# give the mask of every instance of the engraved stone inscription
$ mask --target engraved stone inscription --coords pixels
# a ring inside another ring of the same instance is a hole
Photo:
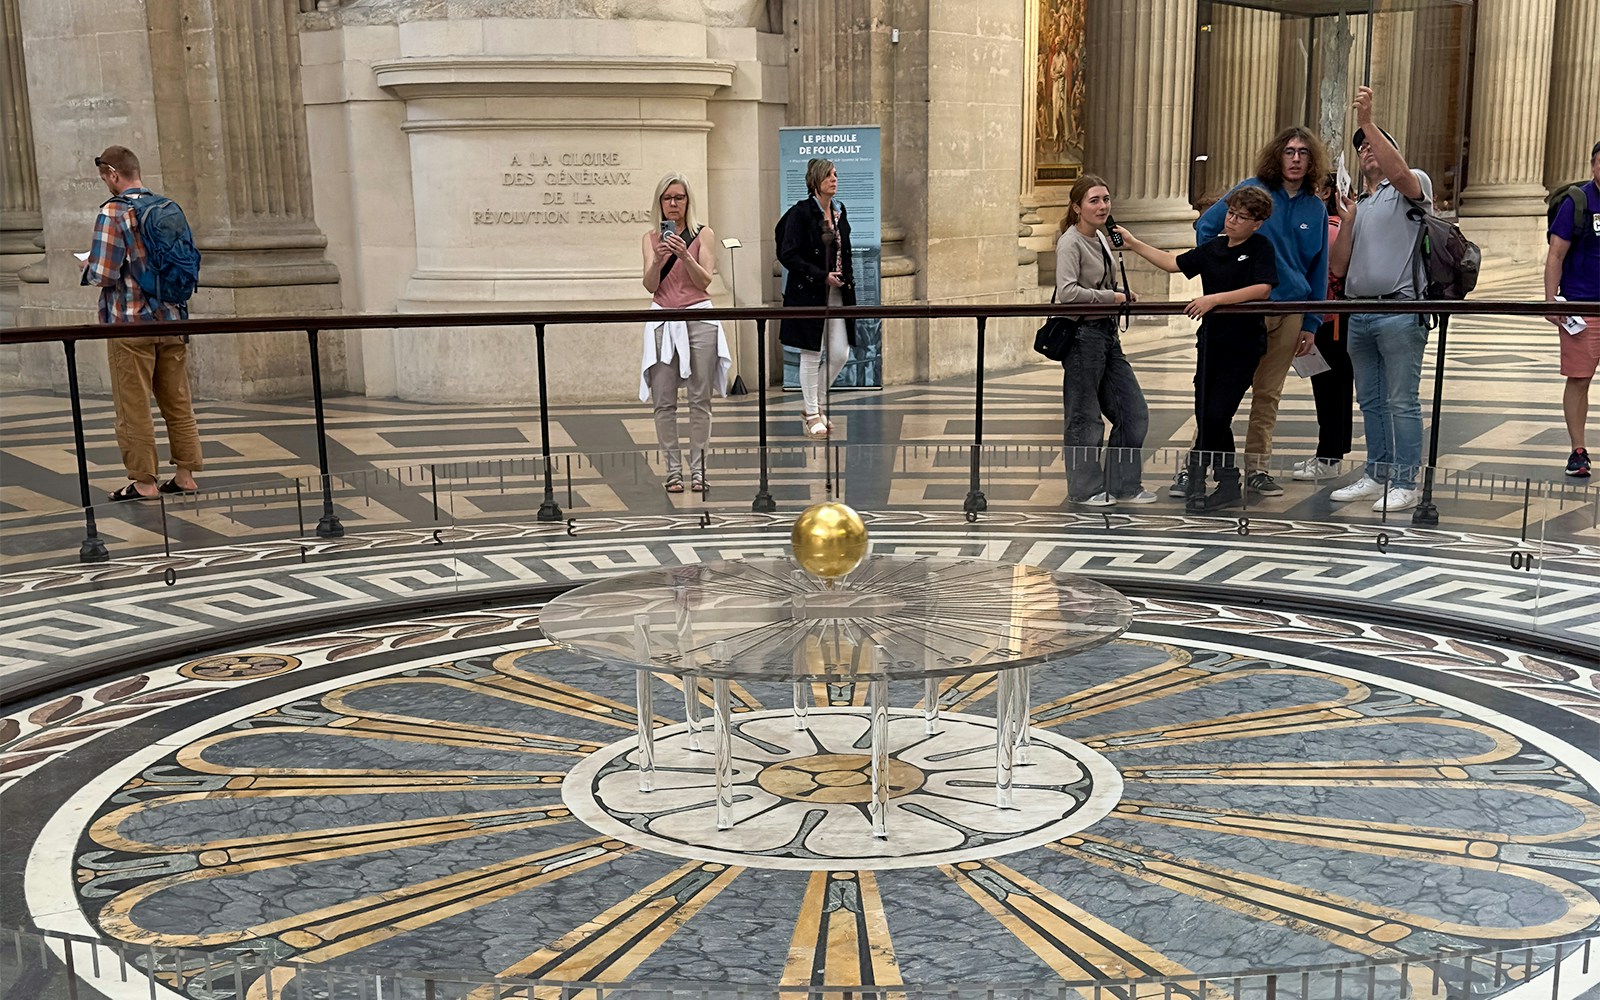
[[[525,189],[538,208],[476,208],[471,211],[473,225],[576,225],[649,224],[654,217],[650,206],[639,204],[635,190],[635,171],[624,167],[622,153],[608,150],[518,153],[511,156],[500,174],[502,188]]]

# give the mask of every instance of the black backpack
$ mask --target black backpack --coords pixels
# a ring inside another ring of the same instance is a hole
[[[1476,287],[1481,267],[1481,249],[1466,237],[1458,226],[1413,202],[1407,217],[1420,223],[1417,246],[1421,276],[1419,291],[1421,298],[1462,300]]]
[[[166,197],[150,193],[136,198],[118,197],[109,199],[131,207],[136,227],[147,253],[146,266],[134,276],[144,294],[155,301],[179,305],[187,304],[197,285],[201,256],[193,241],[192,233],[182,210],[177,203]]]
[[[1546,239],[1548,243],[1550,230],[1563,206],[1570,201],[1570,208],[1573,225],[1573,244],[1595,238],[1597,231],[1596,215],[1600,213],[1600,207],[1589,202],[1585,181],[1580,181],[1556,189],[1547,199]]]

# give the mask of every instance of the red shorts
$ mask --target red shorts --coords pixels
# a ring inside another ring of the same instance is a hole
[[[1593,377],[1600,366],[1600,317],[1587,317],[1588,327],[1575,336],[1559,328],[1555,333],[1560,339],[1560,373],[1567,378],[1587,379]]]

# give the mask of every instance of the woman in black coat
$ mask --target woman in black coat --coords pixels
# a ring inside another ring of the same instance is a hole
[[[787,211],[777,226],[777,252],[780,263],[788,270],[783,300],[785,306],[843,306],[856,304],[848,218],[843,203],[835,200],[838,182],[833,164],[825,159],[811,159],[805,176],[810,197],[799,201]],[[779,341],[800,351],[799,379],[804,403],[803,422],[806,435],[815,438],[826,438],[832,426],[822,411],[821,396],[832,385],[855,343],[855,320],[838,318],[825,321],[814,319],[783,320]]]

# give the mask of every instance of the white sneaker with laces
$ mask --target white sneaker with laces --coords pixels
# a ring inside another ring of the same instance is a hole
[[[1135,504],[1147,504],[1156,502],[1158,498],[1156,494],[1148,490],[1141,489],[1137,494],[1116,498],[1116,502],[1120,503]]]
[[[1382,484],[1368,476],[1364,475],[1361,479],[1347,486],[1334,490],[1330,495],[1330,499],[1336,502],[1347,502],[1359,500],[1368,500],[1380,497],[1384,494],[1384,488]]]
[[[1415,489],[1394,487],[1372,504],[1372,510],[1380,512],[1394,512],[1407,510],[1416,507],[1419,501],[1419,492]]]
[[[1341,472],[1342,461],[1325,459],[1313,456],[1294,466],[1292,472],[1292,479],[1296,481],[1318,481],[1324,479],[1336,478]]]

